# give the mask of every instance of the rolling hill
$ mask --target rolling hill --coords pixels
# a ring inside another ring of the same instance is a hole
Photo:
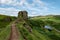
[[[60,40],[60,16],[59,15],[49,15],[49,16],[36,16],[36,17],[29,17],[29,18],[26,18],[27,17],[27,15],[26,16],[22,14],[19,14],[19,16],[18,17],[13,17],[13,16],[5,16],[5,15],[0,15],[0,40],[14,40],[14,38],[12,37],[14,33],[15,30],[16,30],[16,36],[15,36],[15,40],[19,39],[18,40]],[[23,11],[18,13],[27,13],[25,11],[24,12]],[[46,25],[47,27],[45,28]],[[14,28],[12,28],[13,26]],[[18,38],[16,36],[18,36]],[[49,27],[49,28],[46,28]],[[11,31],[13,31],[11,32]],[[17,35],[17,34],[19,34]],[[13,30],[14,30],[14,31]],[[18,32],[17,31],[18,31]],[[13,33],[12,33],[13,32]],[[11,39],[12,38],[12,39]]]

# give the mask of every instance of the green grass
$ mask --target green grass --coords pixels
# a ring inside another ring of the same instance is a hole
[[[17,26],[16,27],[18,28],[19,34],[19,40],[24,40],[24,38],[28,40],[60,40],[60,32],[56,31],[57,30],[59,30],[60,31],[60,16],[39,16],[41,17],[37,16],[39,17],[34,17],[30,18],[26,21],[27,20],[23,20],[20,16],[20,20],[17,24],[16,22]],[[10,25],[11,22],[15,22],[13,21],[18,18],[14,17],[12,17],[8,16],[0,15],[0,40],[8,40],[8,39],[10,35],[11,30]],[[25,27],[23,25],[25,22],[27,25],[27,26],[31,27],[32,31],[33,32],[29,32],[29,30]],[[48,25],[52,27],[53,28],[52,31],[48,31],[50,30],[44,28],[45,25]],[[4,19],[8,19],[6,18],[9,17],[11,18],[11,21],[7,21]]]
[[[9,24],[7,27],[0,32],[0,40],[8,40],[8,39],[10,35],[10,33],[11,29]]]
[[[0,40],[8,40],[8,39],[10,35],[11,27],[10,29],[10,24],[13,20],[14,22],[15,17],[5,16],[6,15],[0,15]],[[10,22],[8,19],[8,17],[12,20]],[[7,20],[7,21],[6,22],[6,20]]]
[[[13,17],[2,15],[0,15],[0,33],[4,28],[5,30],[6,26],[10,24],[10,22],[14,21],[16,18],[17,17]],[[9,21],[10,18],[11,21]]]
[[[29,19],[30,20],[30,22],[35,30],[38,31],[39,33],[42,33],[41,35],[44,35],[45,36],[45,35],[48,36],[49,39],[51,39],[51,40],[60,40],[60,32],[57,32],[56,30],[60,30],[60,21],[59,21],[60,19],[58,19],[53,16],[52,17],[49,16],[49,17],[34,17]],[[52,28],[56,28],[52,30],[52,32],[47,30],[47,29],[43,28],[44,25],[50,25]],[[55,30],[55,29],[57,29]],[[36,32],[37,33],[37,32]],[[46,39],[46,38],[45,38]]]

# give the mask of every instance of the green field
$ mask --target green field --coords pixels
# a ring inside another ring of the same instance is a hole
[[[22,19],[22,17],[18,23],[16,23],[17,25],[18,30],[20,35],[19,38],[19,40],[24,40],[24,38],[27,40],[60,40],[60,16],[58,15],[51,15],[47,16],[39,16],[33,17],[29,17],[27,21]],[[8,39],[10,35],[11,29],[10,25],[13,21],[17,19],[17,17],[8,16],[2,15],[0,15],[0,40],[8,40]],[[51,27],[53,29],[51,30],[50,30],[46,28],[45,27],[44,29],[45,25],[47,25]],[[26,25],[27,26],[24,26],[24,22]],[[28,27],[28,28],[27,29],[27,27]]]

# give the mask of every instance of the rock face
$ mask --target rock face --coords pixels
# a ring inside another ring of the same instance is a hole
[[[18,15],[19,16],[17,17],[21,19],[22,17],[25,21],[26,20],[28,19],[28,15],[27,11],[19,11]]]

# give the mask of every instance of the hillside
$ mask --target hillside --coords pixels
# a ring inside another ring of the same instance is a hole
[[[16,17],[4,15],[0,15],[0,40],[6,40],[10,33],[10,27],[9,27],[11,22],[15,20],[16,18]]]
[[[40,31],[40,33],[44,34],[49,37],[51,40],[60,40],[60,36],[59,35],[60,35],[60,19],[56,19],[59,18],[59,17],[56,16],[40,16],[40,17],[34,17],[29,19],[30,20],[30,24],[32,24],[35,27],[35,26],[38,27],[35,30],[37,30]],[[45,28],[44,26],[48,26],[52,28],[52,30]],[[39,28],[39,27],[41,27]],[[38,29],[39,29],[39,30]],[[41,31],[42,30],[42,31]],[[43,32],[43,33],[42,32]]]
[[[60,24],[60,18],[59,20],[60,16],[40,16],[36,17],[26,18],[28,17],[26,13],[28,12],[24,11],[21,11],[18,13],[18,17],[14,17],[2,15],[0,15],[0,40],[14,40],[15,37],[15,39],[16,40],[60,40],[60,26],[59,28]],[[45,28],[45,26],[51,27],[51,29]],[[14,34],[15,31],[15,36],[14,38],[11,36],[14,36],[13,34]],[[24,13],[26,14],[23,14]],[[13,30],[14,30],[14,31],[13,32]],[[17,36],[17,37],[16,38],[16,36]]]
[[[4,28],[8,25],[10,25],[8,24],[16,19],[16,17],[10,16],[12,17],[4,15],[0,15],[0,30]]]

